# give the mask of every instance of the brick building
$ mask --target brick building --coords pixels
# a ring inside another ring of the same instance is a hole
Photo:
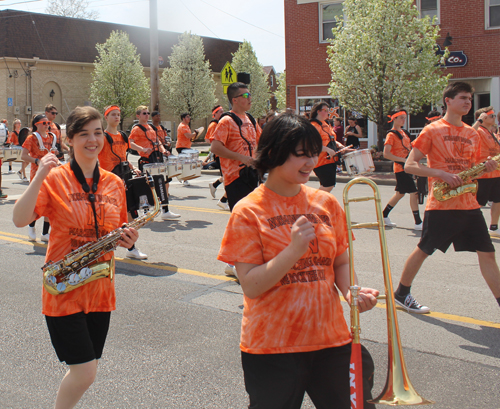
[[[422,15],[437,16],[440,27],[440,38],[437,43],[444,49],[444,45],[451,43],[448,47],[451,53],[445,72],[453,74],[452,80],[466,80],[474,86],[475,90],[473,109],[465,121],[471,123],[473,111],[481,107],[493,105],[498,112],[500,108],[500,0],[416,0],[416,4]],[[328,101],[332,107],[338,106],[338,102],[328,94],[328,85],[331,80],[331,74],[326,60],[328,40],[331,36],[331,29],[336,25],[335,16],[342,13],[342,0],[321,1],[317,0],[285,0],[285,32],[287,87],[287,106],[299,113],[309,110],[313,103],[321,99]],[[364,145],[372,146],[376,139],[376,125],[360,119],[365,134]],[[410,117],[408,127],[416,133],[423,125],[425,115],[430,107],[424,107],[424,113]],[[340,109],[341,115],[349,114]]]
[[[24,127],[30,123],[32,114],[42,112],[47,103],[52,103],[58,108],[59,114],[55,121],[62,123],[74,107],[80,105],[89,105],[91,75],[97,55],[96,44],[106,42],[112,31],[120,30],[128,33],[130,40],[137,48],[147,78],[150,78],[150,36],[148,28],[144,28],[110,23],[10,10],[0,11],[0,91],[0,118],[6,118],[10,126],[15,118],[20,118]],[[225,99],[220,82],[220,72],[227,61],[231,61],[233,53],[237,51],[240,42],[202,37],[206,56],[211,65],[217,85],[216,93],[219,100]],[[160,76],[168,61],[173,45],[178,42],[179,33],[158,31],[160,70]],[[169,118],[164,114],[163,120],[179,121],[179,118]],[[126,124],[130,123],[134,118],[130,118]],[[207,125],[202,121],[201,125]]]

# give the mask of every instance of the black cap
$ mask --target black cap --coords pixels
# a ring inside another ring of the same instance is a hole
[[[160,112],[158,111],[154,111],[151,113],[151,117],[154,117],[160,114]]]

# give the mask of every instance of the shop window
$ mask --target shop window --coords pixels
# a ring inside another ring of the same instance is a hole
[[[439,0],[417,0],[417,7],[419,11],[422,18],[426,17],[427,15],[432,20],[436,15],[437,19],[437,23],[439,23]]]
[[[486,0],[486,16],[487,28],[500,28],[500,0]]]
[[[320,20],[322,24],[320,26],[320,42],[326,42],[331,39],[333,39],[332,29],[336,27],[339,23],[338,16],[343,16],[343,9],[342,2],[335,2],[337,3],[319,4],[320,10]]]

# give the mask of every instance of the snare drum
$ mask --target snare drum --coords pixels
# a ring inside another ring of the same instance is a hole
[[[144,164],[143,169],[144,173],[148,172],[151,175],[163,175],[166,179],[168,175],[168,168],[166,163],[152,163],[150,164]]]
[[[182,152],[183,155],[187,155],[193,160],[198,160],[199,158],[199,151],[195,149],[184,149]]]
[[[349,153],[343,156],[347,172],[350,175],[357,175],[376,171],[373,161],[370,150],[368,149],[363,149],[353,152]]]
[[[2,157],[3,161],[6,162],[11,162],[13,161],[22,162],[21,158],[22,152],[22,147],[18,146],[14,146],[6,148],[7,147],[5,147],[0,150],[0,157]]]
[[[189,154],[184,154],[184,152],[178,155],[178,157],[182,164],[182,172],[178,177],[179,180],[188,180],[192,179],[196,177],[196,161],[192,160]]]
[[[174,155],[169,155],[166,164],[167,166],[168,178],[172,178],[178,176],[182,173],[182,163],[180,162],[178,157]]]

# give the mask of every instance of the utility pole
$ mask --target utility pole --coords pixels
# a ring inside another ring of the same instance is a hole
[[[159,70],[158,35],[158,23],[157,0],[150,0],[150,49],[150,75],[151,97],[151,101],[150,110],[159,110]]]

